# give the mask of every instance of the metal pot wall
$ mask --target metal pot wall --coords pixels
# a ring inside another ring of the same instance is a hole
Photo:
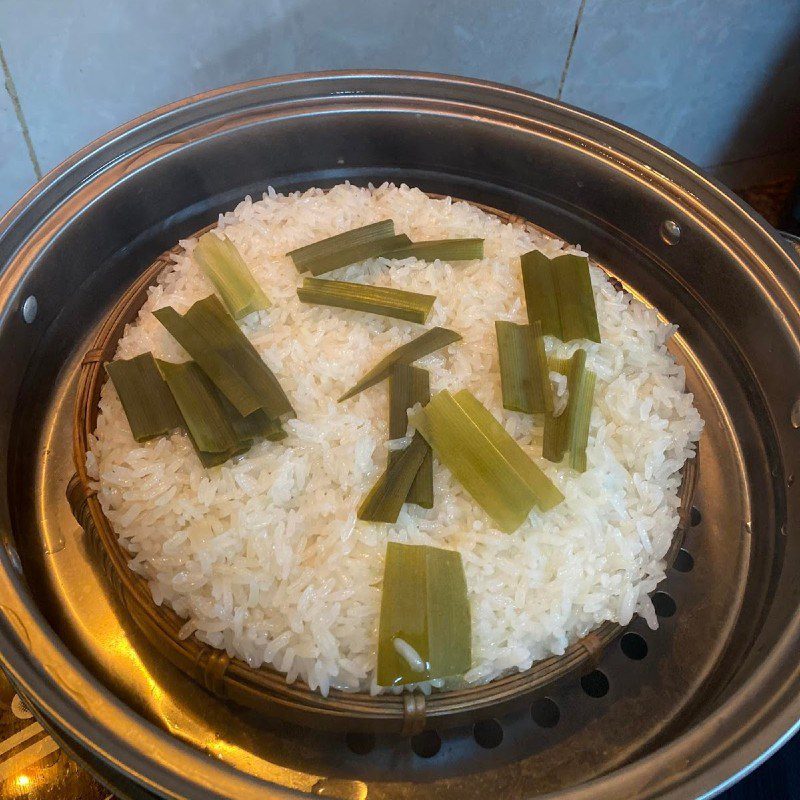
[[[144,116],[92,144],[48,175],[0,221],[0,349],[4,373],[0,389],[0,652],[5,670],[50,728],[111,785],[130,797],[234,798],[284,797],[297,790],[338,797],[478,796],[489,791],[506,797],[611,798],[690,798],[708,793],[747,771],[795,729],[800,718],[800,482],[800,275],[797,261],[774,231],[730,193],[680,158],[634,132],[559,103],[506,87],[435,75],[390,73],[334,73],[273,79],[207,93]],[[553,689],[549,719],[537,707],[487,723],[503,732],[495,747],[476,729],[434,732],[415,743],[389,737],[362,739],[315,734],[211,698],[184,681],[135,631],[96,567],[96,559],[71,516],[64,494],[70,474],[70,423],[76,371],[93,331],[125,287],[164,250],[249,193],[330,185],[347,179],[357,183],[400,181],[516,213],[582,247],[681,327],[677,347],[706,423],[696,498],[696,527],[688,534],[681,566],[662,586],[664,616],[655,635],[635,623],[631,631],[647,641],[647,659],[639,664],[613,648],[598,666],[606,691],[591,689],[595,676]]]

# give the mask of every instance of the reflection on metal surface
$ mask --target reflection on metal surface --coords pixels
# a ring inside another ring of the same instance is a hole
[[[792,405],[791,416],[791,423],[794,428],[800,428],[800,398]]]
[[[27,647],[30,647],[30,638],[26,627],[19,615],[13,608],[4,604],[0,603],[0,610],[8,619],[14,623],[17,634]]]
[[[38,302],[35,296],[30,295],[25,301],[22,308],[23,318],[26,323],[30,324],[35,321],[38,311]]]
[[[365,800],[368,796],[367,786],[359,781],[348,781],[325,778],[316,782],[311,788],[311,792],[317,796],[329,798],[335,798],[338,800]]]
[[[14,756],[0,763],[0,783],[35,765],[39,761],[59,749],[58,745],[51,737],[47,736],[32,744]],[[25,785],[30,782],[30,778],[25,775]]]
[[[33,716],[4,675],[0,671],[0,800],[105,800],[114,800],[113,796],[61,751],[59,745]]]
[[[681,227],[673,220],[665,220],[661,226],[661,236],[665,243],[669,245],[676,245],[680,239],[681,233]]]
[[[43,728],[38,722],[34,722],[1,742],[0,743],[0,755],[15,748],[19,745],[37,734],[42,732]]]

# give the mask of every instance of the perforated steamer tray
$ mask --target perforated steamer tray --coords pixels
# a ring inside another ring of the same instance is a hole
[[[0,347],[5,367],[0,393],[0,450],[3,454],[0,572],[0,649],[6,670],[52,732],[123,796],[282,798],[292,790],[345,798],[532,796],[550,793],[560,798],[696,797],[744,770],[792,729],[799,716],[797,491],[800,367],[799,273],[790,253],[760,219],[687,164],[631,132],[558,104],[510,89],[434,75],[358,75],[300,76],[236,87],[181,103],[113,133],[51,174],[0,223]],[[694,518],[682,551],[656,599],[662,626],[653,634],[638,620],[587,675],[571,678],[515,712],[450,729],[432,728],[410,739],[391,734],[318,733],[214,697],[186,679],[138,632],[114,594],[64,498],[71,465],[71,417],[79,365],[107,311],[159,253],[249,192],[334,184],[346,178],[362,183],[392,178],[518,214],[582,247],[682,329],[674,344],[706,426],[700,451]]]

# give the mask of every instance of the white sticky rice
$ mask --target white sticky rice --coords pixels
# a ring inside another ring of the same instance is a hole
[[[626,625],[637,612],[654,628],[657,621],[648,595],[664,577],[664,559],[678,522],[679,470],[693,453],[703,425],[680,367],[665,346],[675,328],[659,321],[655,311],[617,290],[598,267],[591,271],[603,344],[548,341],[548,351],[566,355],[583,346],[597,382],[584,475],[541,459],[541,431],[530,416],[502,409],[494,320],[526,321],[518,255],[536,247],[550,256],[581,249],[499,219],[465,203],[430,199],[417,189],[388,185],[365,189],[342,184],[326,193],[316,189],[285,196],[268,191],[258,203],[247,198],[218,221],[272,301],[272,308],[244,319],[241,327],[279,379],[297,411],[283,443],[259,442],[244,456],[206,472],[182,432],[139,445],[134,441],[113,386],[106,382],[88,463],[104,510],[131,557],[130,567],[147,578],[156,604],[166,603],[187,620],[182,631],[257,666],[267,664],[325,694],[333,687],[377,692],[374,676],[382,571],[387,540],[456,549],[462,554],[471,605],[473,662],[465,681],[478,684],[556,653],[607,619]],[[428,324],[458,330],[464,340],[417,362],[430,371],[432,391],[470,389],[564,493],[566,501],[544,515],[535,510],[514,534],[501,533],[444,466],[434,462],[435,505],[430,511],[406,504],[394,526],[356,521],[356,506],[386,466],[389,399],[385,382],[339,405],[336,399],[385,354],[420,334],[422,326],[378,316],[299,303],[296,292],[300,279],[287,251],[386,217],[414,240],[460,237],[485,237],[485,259],[463,263],[370,260],[327,276],[437,295]],[[189,357],[150,313],[169,304],[182,313],[213,290],[190,256],[196,240],[186,240],[184,253],[161,275],[139,315],[121,338],[116,356],[125,359],[150,350],[157,357],[178,362]]]

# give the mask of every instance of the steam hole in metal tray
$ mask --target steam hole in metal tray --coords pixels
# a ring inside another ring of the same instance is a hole
[[[497,720],[493,719],[488,719],[477,722],[474,726],[473,731],[474,739],[479,746],[486,749],[491,749],[495,748],[501,744],[503,740],[503,728]]]
[[[633,632],[626,632],[622,637],[620,643],[621,649],[625,656],[632,660],[642,660],[647,656],[648,650],[648,646],[646,641],[640,634]]]
[[[653,594],[651,599],[657,615],[664,618],[673,616],[676,612],[677,608],[675,601],[670,595],[665,592],[660,591]]]
[[[436,755],[439,751],[441,747],[441,740],[436,731],[428,730],[412,737],[411,742],[411,746],[414,753],[423,758],[430,758]]]
[[[681,549],[677,555],[673,566],[678,571],[684,573],[690,572],[694,566],[694,559],[688,551]]]
[[[594,670],[581,678],[581,686],[584,692],[589,696],[595,698],[600,698],[606,695],[609,690],[609,681],[605,674],[599,670]]]
[[[531,707],[531,716],[534,722],[541,727],[546,728],[552,728],[556,726],[560,719],[560,710],[557,704],[551,699],[546,697],[536,700]]]

